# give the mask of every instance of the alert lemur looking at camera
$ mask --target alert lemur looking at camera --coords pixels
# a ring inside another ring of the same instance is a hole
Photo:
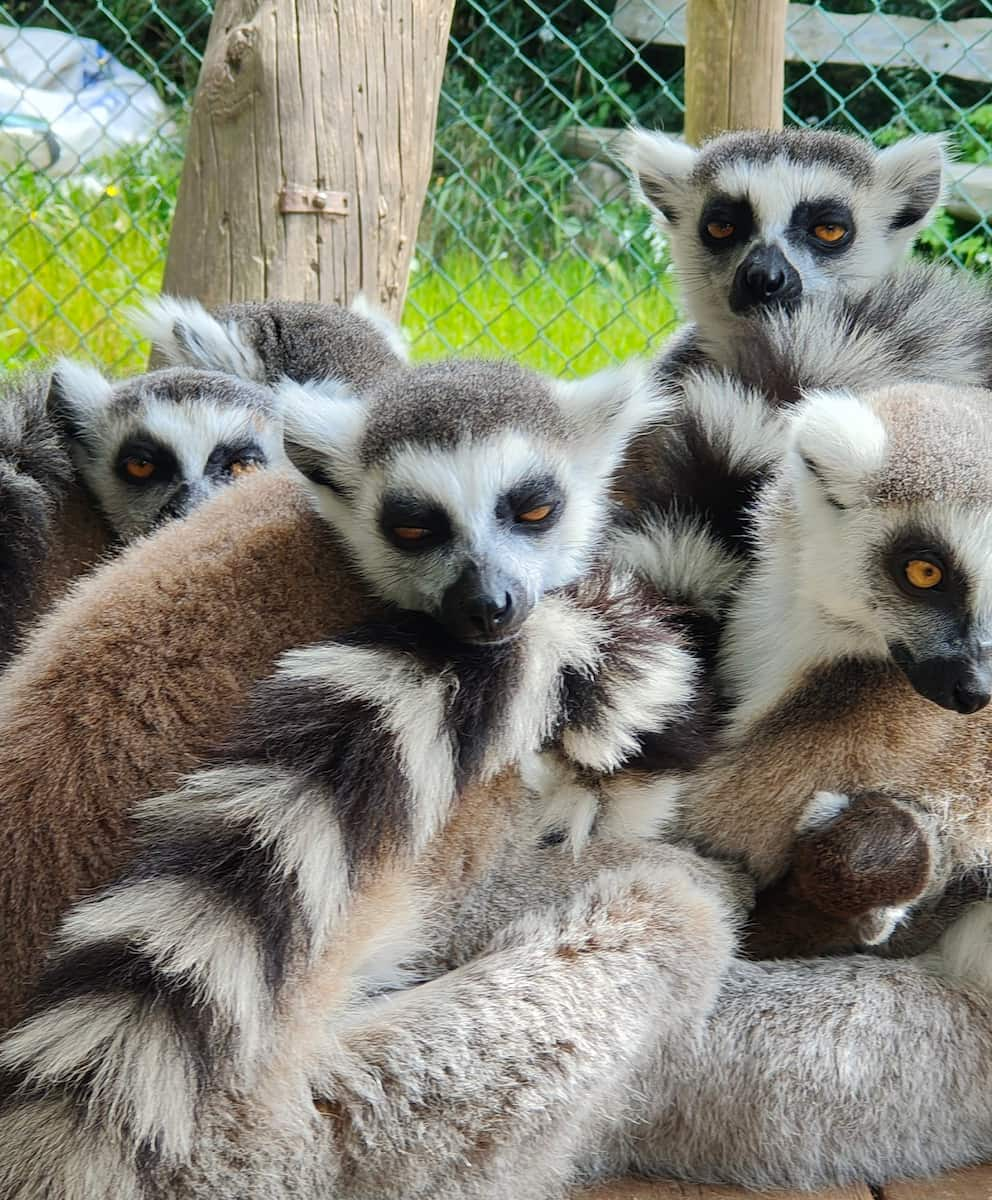
[[[73,574],[91,564],[114,540],[132,540],[167,519],[184,516],[214,490],[243,472],[284,461],[281,427],[268,389],[213,373],[184,369],[159,372],[112,384],[94,368],[63,359],[50,369],[13,377],[7,384],[0,415],[0,481],[5,499],[0,545],[4,585],[0,594],[0,654],[15,649],[19,632]]]
[[[683,829],[710,851],[743,855],[761,887],[782,876],[800,833],[806,887],[825,909],[865,921],[860,940],[885,940],[906,914],[905,908],[963,870],[986,872],[992,853],[988,764],[992,678],[992,498],[988,468],[992,392],[906,383],[856,395],[849,392],[820,392],[786,419],[785,455],[760,497],[755,518],[756,560],[739,582],[720,653],[719,671],[732,703],[720,751],[706,762],[684,788]],[[828,854],[821,834],[846,813],[861,808],[870,824],[883,808],[900,812],[867,859],[852,868]],[[658,576],[666,579],[669,567],[660,549]]]
[[[864,1170],[874,1178],[966,1162],[992,1149],[992,1107],[983,1082],[990,1006],[987,979],[966,974],[971,957],[949,942],[931,967],[858,961],[824,965],[811,990],[809,968],[732,966],[733,878],[685,851],[639,840],[651,826],[625,819],[639,785],[620,773],[606,791],[603,818],[576,847],[542,839],[544,799],[503,774],[450,809],[460,783],[553,740],[572,767],[607,772],[638,749],[639,734],[683,716],[692,686],[691,662],[675,639],[648,639],[647,612],[627,583],[544,596],[520,619],[540,552],[530,542],[479,572],[458,569],[463,548],[531,536],[534,521],[560,533],[540,580],[560,584],[584,564],[581,512],[568,514],[570,461],[605,484],[609,465],[650,405],[600,386],[553,390],[510,368],[470,368],[465,379],[501,401],[469,414],[454,366],[416,370],[360,403],[343,396],[315,435],[287,420],[326,511],[370,576],[440,617],[447,632],[425,638],[424,618],[397,616],[313,650],[293,653],[258,698],[229,757],[144,809],[145,847],[122,882],[70,914],[35,1013],[0,1049],[9,1096],[0,1124],[0,1178],[12,1200],[39,1200],[53,1187],[68,1200],[122,1197],[557,1196],[577,1176],[632,1166],[809,1186]],[[735,1069],[760,1080],[777,1056],[790,1056],[809,1108],[811,1076],[820,1088],[801,1137],[773,1145],[757,1114],[745,1121],[736,1092],[698,1097],[708,1078]],[[856,1091],[820,1068],[839,1041],[809,1041],[809,1022],[851,1011],[852,988],[871,1018],[834,1031],[861,1069]],[[420,961],[432,982],[381,999]],[[892,1005],[912,990],[921,1004],[918,1024]],[[437,442],[424,445],[423,405],[439,421]],[[767,1003],[790,1007],[792,1018],[769,1027]],[[429,971],[433,939],[453,971]],[[697,1040],[697,1031],[728,971],[718,1006]],[[406,588],[393,572],[434,580]],[[445,907],[460,917],[449,936]],[[955,1062],[944,1051],[954,1028]]]

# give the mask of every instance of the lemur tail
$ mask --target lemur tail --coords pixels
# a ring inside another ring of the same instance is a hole
[[[631,722],[654,729],[686,708],[695,665],[676,645],[659,645],[639,671],[631,646],[644,644],[646,615],[619,590],[585,612],[565,596],[545,597],[514,643],[475,651],[431,639],[426,620],[364,629],[335,642],[285,655],[275,675],[255,690],[240,733],[216,764],[189,777],[175,792],[140,805],[138,855],[126,876],[103,893],[76,906],[64,923],[33,1014],[0,1045],[0,1194],[7,1200],[94,1200],[141,1195],[140,1174],[186,1161],[192,1148],[198,1105],[217,1089],[261,1087],[267,1065],[306,1053],[307,1017],[325,1018],[359,986],[388,987],[424,926],[409,867],[443,825],[460,789],[541,748],[560,733],[570,679],[586,696],[573,758],[608,770],[638,743]],[[635,623],[627,642],[609,630],[611,611]],[[588,712],[592,698],[614,717]]]

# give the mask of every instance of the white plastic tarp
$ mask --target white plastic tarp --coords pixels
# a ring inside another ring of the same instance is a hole
[[[0,162],[12,166],[25,162],[54,174],[66,174],[83,163],[148,140],[169,124],[169,112],[153,87],[136,72],[126,68],[96,41],[46,29],[0,27]]]

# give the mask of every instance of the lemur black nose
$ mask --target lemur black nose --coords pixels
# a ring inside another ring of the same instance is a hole
[[[985,688],[978,684],[967,682],[959,682],[954,685],[953,692],[954,709],[959,712],[966,715],[974,714],[987,706],[992,698],[992,694]]]
[[[745,274],[745,281],[748,287],[755,296],[765,298],[775,295],[785,285],[785,272],[779,268],[766,269],[753,263]]]
[[[447,590],[442,601],[440,617],[447,630],[461,642],[493,642],[502,640],[516,631],[529,614],[531,606],[523,590],[508,577],[493,568],[481,569],[474,563],[470,563]]]
[[[798,273],[779,248],[774,245],[762,245],[754,248],[741,263],[736,272],[730,294],[730,307],[735,312],[743,312],[756,307],[786,303],[798,299],[802,293],[802,282]]]
[[[512,620],[513,602],[510,592],[504,592],[501,598],[486,595],[478,597],[466,605],[466,613],[471,621],[475,624],[481,634],[490,636],[498,632]]]

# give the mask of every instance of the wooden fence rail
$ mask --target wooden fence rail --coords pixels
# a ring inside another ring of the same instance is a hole
[[[972,18],[955,21],[931,20],[877,13],[859,14],[829,13],[810,4],[790,3],[786,13],[785,53],[787,61],[805,61],[819,65],[830,63],[884,67],[921,68],[933,74],[983,82],[992,81],[992,19]],[[614,29],[636,44],[685,45],[687,38],[688,6],[685,0],[618,0],[612,19]]]

